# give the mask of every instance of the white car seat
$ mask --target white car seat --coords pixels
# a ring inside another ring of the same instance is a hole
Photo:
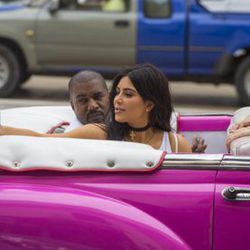
[[[237,139],[232,142],[230,148],[230,152],[234,155],[250,155],[250,136],[246,136]],[[248,116],[250,115],[250,107],[245,107],[236,111],[234,114],[229,127],[227,133],[229,133],[230,128],[235,124],[242,121],[243,120]]]
[[[50,129],[59,124],[63,122],[70,122],[76,116],[70,106],[40,106],[38,107],[26,107],[9,109],[1,110],[0,113],[0,119],[1,125],[11,126],[19,128],[31,129],[37,132],[43,133],[47,133]]]

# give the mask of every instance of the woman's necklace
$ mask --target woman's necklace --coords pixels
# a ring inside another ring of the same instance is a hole
[[[134,132],[143,132],[150,128],[151,127],[150,124],[145,125],[147,126],[137,128],[133,127],[129,125],[128,125],[130,130],[129,135],[131,141],[134,141],[136,136],[136,133]]]
[[[130,126],[129,125],[130,129],[130,133],[129,134],[130,140],[134,142],[136,137],[136,132],[143,132],[147,130],[151,127],[149,123],[148,125],[147,125],[144,127],[138,128],[134,128]],[[152,135],[144,142],[142,142],[146,144],[149,143],[151,141],[154,136],[154,134],[152,130]]]
[[[133,141],[135,140],[136,135],[135,131],[131,130],[129,134],[130,140]]]

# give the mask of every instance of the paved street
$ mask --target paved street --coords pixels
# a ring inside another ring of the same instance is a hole
[[[200,84],[184,82],[175,82],[170,84],[173,96],[175,109],[182,113],[231,113],[240,107],[236,92],[233,86],[227,85],[225,84],[217,86],[210,84]],[[6,108],[23,106],[46,105],[68,105],[68,100],[67,85],[69,78],[67,77],[57,77],[35,76],[22,86],[22,87],[12,98],[0,99],[0,108]],[[109,80],[107,84],[111,84]]]

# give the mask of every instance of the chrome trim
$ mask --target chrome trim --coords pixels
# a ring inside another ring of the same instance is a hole
[[[219,112],[221,113],[204,113],[206,114],[201,113],[199,114],[195,113],[181,114],[181,117],[190,117],[190,116],[194,117],[192,116],[197,117],[201,116],[204,117],[209,117],[213,116],[211,117],[218,116],[227,116],[231,118],[233,117],[233,114],[227,113],[223,113]]]
[[[246,188],[230,186],[229,187],[225,187],[222,191],[221,194],[224,199],[228,201],[250,201],[250,188]]]
[[[220,169],[220,171],[227,170],[237,170],[250,171],[250,156],[237,156],[218,154],[167,154],[162,164],[161,169],[184,169],[207,170],[211,169],[212,170],[216,170]]]
[[[170,154],[166,154],[165,158],[161,167],[163,169],[210,169],[214,170],[219,169],[221,161],[224,155],[220,154]]]
[[[225,155],[221,163],[221,170],[250,170],[250,156],[239,156]]]
[[[217,165],[206,165],[202,164],[198,165],[188,165],[188,163],[184,162],[182,163],[184,164],[177,164],[170,162],[172,163],[161,164],[163,165],[159,168],[162,169],[169,169],[184,170],[182,169],[189,170],[219,170],[219,166]]]

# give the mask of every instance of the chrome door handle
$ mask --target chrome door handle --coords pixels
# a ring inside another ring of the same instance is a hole
[[[250,201],[250,188],[240,188],[231,186],[223,189],[221,194],[225,200],[238,201]]]

